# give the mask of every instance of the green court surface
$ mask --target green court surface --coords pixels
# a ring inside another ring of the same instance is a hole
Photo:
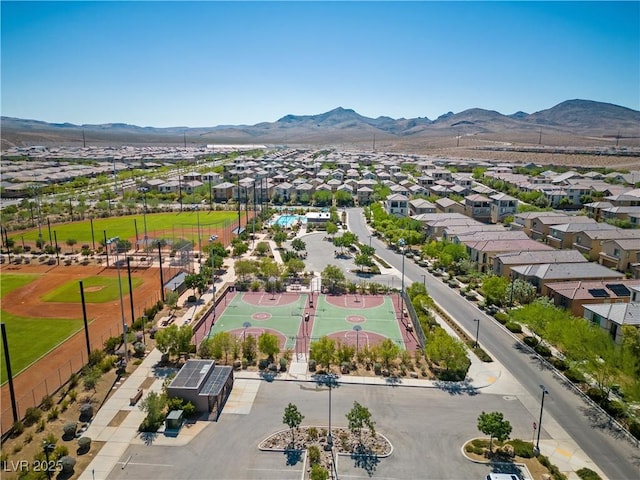
[[[359,303],[354,303],[352,299],[353,295],[344,296],[345,299],[351,297],[350,301],[344,301],[350,307],[335,306],[335,297],[332,298],[333,303],[328,303],[326,295],[319,295],[311,336],[311,341],[315,341],[321,337],[327,335],[347,343],[353,344],[356,337],[355,326],[359,325],[361,329],[358,334],[361,344],[370,340],[373,345],[381,337],[385,337],[394,341],[400,348],[405,349],[405,345],[391,297],[387,296],[382,297],[383,301],[381,305],[367,307],[366,302],[371,297],[360,297]]]
[[[209,334],[210,337],[222,331],[229,331],[236,335],[247,334],[257,336],[265,332],[280,334],[286,338],[285,349],[294,349],[307,298],[307,294],[277,294],[273,295],[269,293],[237,293],[223,309],[220,305],[218,317]],[[251,325],[245,328],[246,321]]]

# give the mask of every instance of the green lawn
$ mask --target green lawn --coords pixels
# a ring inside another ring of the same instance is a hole
[[[205,236],[210,229],[223,227],[237,219],[237,212],[229,211],[215,212],[192,212],[147,214],[146,219],[148,236],[155,238],[154,232],[166,231],[174,231],[176,238],[182,238],[196,240],[198,236],[197,227],[199,222],[201,233],[206,241]],[[137,225],[138,235],[141,239],[144,234],[144,220],[143,215],[133,215],[129,216],[93,219],[93,227],[96,244],[103,240],[105,230],[108,238],[118,237],[128,239],[135,237],[135,227],[134,220]],[[56,232],[59,245],[64,249],[66,240],[73,239],[78,242],[74,247],[77,251],[82,244],[92,244],[91,222],[87,220],[85,221],[51,225],[51,230]],[[26,241],[35,242],[38,237],[38,228],[25,231],[22,235]],[[47,228],[43,228],[43,238],[48,239]],[[165,233],[164,238],[172,236]]]
[[[117,277],[102,277],[94,276],[83,279],[83,284],[86,303],[105,303],[119,299],[119,286]],[[54,290],[50,291],[41,298],[42,301],[48,302],[80,303],[81,299],[79,285],[79,281],[69,281]],[[128,278],[124,275],[121,280],[123,296],[129,294]],[[131,279],[134,290],[144,282],[141,278],[132,277]],[[95,291],[90,290],[95,289]]]
[[[16,289],[26,285],[30,283],[42,275],[36,274],[7,274],[3,273],[0,277],[0,298],[4,297],[8,293]]]
[[[7,335],[11,358],[12,371],[15,375],[77,331],[82,328],[83,322],[78,319],[48,319],[20,317],[1,311],[2,321],[6,326]],[[0,295],[3,297],[8,293],[35,280],[39,275],[3,274],[0,278]],[[5,383],[7,378],[4,349],[1,345],[1,352],[0,383]]]

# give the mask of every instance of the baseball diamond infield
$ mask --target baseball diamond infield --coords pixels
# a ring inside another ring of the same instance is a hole
[[[73,319],[78,322],[78,331],[48,352],[37,353],[28,366],[20,371],[14,366],[13,370],[15,391],[19,414],[23,415],[27,408],[38,404],[43,397],[53,392],[68,379],[71,374],[78,371],[87,361],[87,349],[82,321],[83,317],[81,303],[53,302],[44,302],[41,297],[62,285],[92,277],[105,277],[111,282],[117,275],[117,269],[92,266],[11,265],[1,267],[2,274],[37,274],[36,278],[25,285],[9,292],[2,298],[2,312],[38,322],[56,321],[54,319]],[[86,303],[91,348],[101,348],[108,337],[122,334],[122,319],[120,302],[118,298],[105,303]],[[160,299],[159,268],[132,268],[132,278],[142,282],[133,292],[135,317],[141,316],[144,309]],[[1,390],[2,412],[2,432],[6,432],[13,422],[8,385],[4,383]],[[132,321],[131,316],[130,296],[126,295],[123,299],[126,323],[130,325]],[[7,333],[9,348],[11,353],[12,329],[8,324]],[[123,288],[127,283],[126,268],[121,273]]]

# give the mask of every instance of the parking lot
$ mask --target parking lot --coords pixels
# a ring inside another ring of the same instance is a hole
[[[413,480],[417,478],[475,480],[484,478],[490,470],[487,466],[472,463],[463,458],[460,449],[467,440],[481,435],[476,428],[478,415],[483,411],[501,411],[513,426],[512,437],[528,438],[532,417],[516,398],[485,394],[452,394],[436,389],[413,388],[389,386],[342,385],[332,390],[332,426],[347,426],[346,415],[355,400],[370,409],[377,431],[385,435],[394,446],[393,454],[377,463],[373,478]],[[257,444],[272,433],[287,428],[282,422],[283,410],[289,402],[296,404],[304,416],[303,425],[328,426],[329,395],[326,388],[317,388],[315,383],[275,381],[271,383],[262,381],[249,414],[222,413],[218,422],[210,424],[186,446],[130,445],[110,474],[109,479],[149,478],[160,479],[193,479],[210,478],[236,480],[245,479],[301,479],[302,463],[288,466],[283,453],[259,452]],[[340,478],[370,478],[364,470],[354,466],[354,459],[340,456],[338,463]]]

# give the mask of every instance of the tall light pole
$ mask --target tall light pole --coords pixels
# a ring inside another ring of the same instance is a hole
[[[401,320],[404,324],[404,299],[405,281],[404,268],[405,262],[404,264],[405,258],[405,242],[404,238],[399,238],[398,244],[402,250],[402,266],[401,289],[401,296],[400,294],[401,301],[401,305],[400,312]]]
[[[372,236],[374,235],[370,235],[368,236],[369,240],[369,247],[372,248]]]
[[[116,264],[119,290],[121,313],[122,325],[123,329],[123,333],[124,355],[125,365],[128,358],[127,331],[127,326],[125,318],[121,277],[120,270],[118,242],[120,237],[113,237],[106,242],[108,249],[111,244],[115,242],[116,248]]]
[[[149,189],[145,187],[140,187],[139,190],[143,194],[144,206],[143,212],[144,232],[144,251],[146,252],[148,245],[147,220],[146,222],[147,206],[147,199],[146,195]]]
[[[473,319],[473,321],[477,324],[476,329],[476,336],[475,341],[474,348],[477,348],[479,344],[478,343],[479,329],[480,323],[480,319],[478,318]]]
[[[213,235],[209,237],[211,248],[212,286],[212,290],[213,312],[213,323],[215,323],[216,317],[216,288],[215,283],[216,277],[215,272],[216,274],[216,269],[215,265],[216,261],[215,248],[213,244],[217,239],[217,235]]]
[[[423,280],[423,285],[426,293],[427,288],[426,290],[426,274],[421,274],[421,276]]]
[[[536,449],[538,453],[540,452],[539,443],[540,438],[540,434],[542,427],[542,420],[544,403],[545,395],[549,394],[549,393],[545,387],[545,386],[541,384],[540,387],[542,391],[542,393],[540,411],[538,426],[537,438],[536,443]]]

